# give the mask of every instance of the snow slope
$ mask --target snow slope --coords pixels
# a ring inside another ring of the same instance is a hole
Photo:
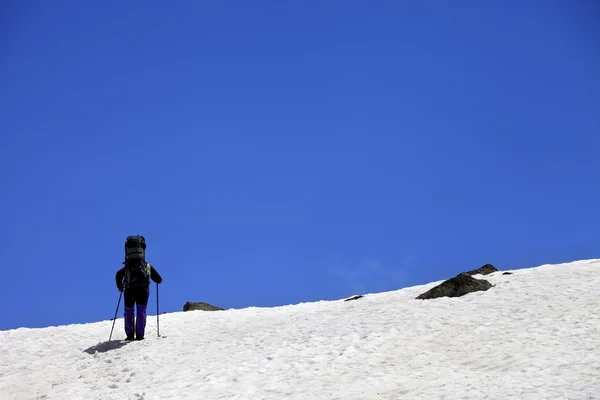
[[[441,282],[384,293],[372,294],[355,301],[327,301],[272,308],[254,308],[213,312],[184,312],[161,315],[160,326],[161,338],[156,336],[156,317],[149,317],[146,341],[123,344],[120,340],[107,343],[112,321],[38,329],[19,329],[0,332],[0,399],[338,399],[342,400],[361,399],[532,399],[600,399],[600,259],[513,271],[513,275],[494,274],[484,277],[497,286],[489,290],[451,299],[414,300],[417,295]],[[123,338],[123,321],[121,317],[116,323],[114,337]]]

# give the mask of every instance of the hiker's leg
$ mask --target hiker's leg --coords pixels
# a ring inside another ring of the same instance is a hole
[[[136,325],[136,337],[139,339],[143,339],[145,331],[147,310],[147,306],[149,295],[149,288],[139,288],[136,293],[137,312]]]
[[[135,293],[128,289],[125,289],[124,294],[124,326],[126,335],[128,339],[132,339],[134,334],[134,313],[135,297]]]

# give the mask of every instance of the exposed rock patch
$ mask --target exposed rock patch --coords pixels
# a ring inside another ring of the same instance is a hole
[[[191,311],[195,310],[206,311],[218,311],[223,310],[225,309],[203,302],[193,302],[187,301],[183,307],[183,311]]]
[[[511,275],[514,273],[510,272],[504,272],[503,275]]]
[[[344,300],[345,302],[353,300],[355,300],[365,297],[362,295],[357,295],[353,296]]]
[[[470,276],[479,274],[483,275],[487,275],[498,271],[492,264],[486,264],[481,267],[475,270],[469,271],[463,273]]]
[[[441,297],[459,297],[477,291],[485,291],[491,288],[492,286],[488,281],[474,278],[467,273],[462,273],[454,277],[443,282],[417,297],[416,299],[433,299]]]

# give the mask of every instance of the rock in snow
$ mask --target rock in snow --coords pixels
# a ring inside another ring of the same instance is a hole
[[[475,270],[464,272],[464,274],[470,275],[470,276],[479,274],[483,275],[487,275],[498,271],[492,264],[485,264],[485,265]]]
[[[363,295],[357,295],[350,297],[344,300],[345,302],[355,300],[357,300],[364,297]]]
[[[465,273],[462,273],[436,286],[424,293],[418,296],[416,299],[433,299],[441,297],[458,297],[477,291],[486,291],[493,286],[488,281],[484,280],[476,279]]]
[[[225,309],[203,302],[191,302],[189,301],[185,303],[183,307],[183,311],[191,311],[195,310],[206,311],[218,311],[223,310]]]
[[[477,291],[485,291],[493,287],[488,281],[479,279],[472,278],[473,275],[487,275],[499,271],[491,264],[486,264],[477,269],[461,273],[453,278],[447,280],[417,297],[416,299],[432,299],[442,297],[458,297]]]

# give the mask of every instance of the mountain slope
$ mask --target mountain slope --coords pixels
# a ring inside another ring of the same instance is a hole
[[[517,270],[511,276],[497,272],[484,277],[496,287],[457,298],[415,300],[416,296],[441,282],[391,292],[368,295],[355,301],[327,301],[272,308],[253,308],[215,312],[181,312],[160,316],[161,338],[156,337],[156,318],[149,316],[146,341],[123,344],[119,341],[106,344],[112,321],[38,329],[19,329],[0,332],[0,394],[2,399],[341,399],[532,399],[600,399],[600,312],[597,305],[600,288],[600,260],[586,260],[572,263]],[[114,337],[123,338],[123,320],[116,321]]]

